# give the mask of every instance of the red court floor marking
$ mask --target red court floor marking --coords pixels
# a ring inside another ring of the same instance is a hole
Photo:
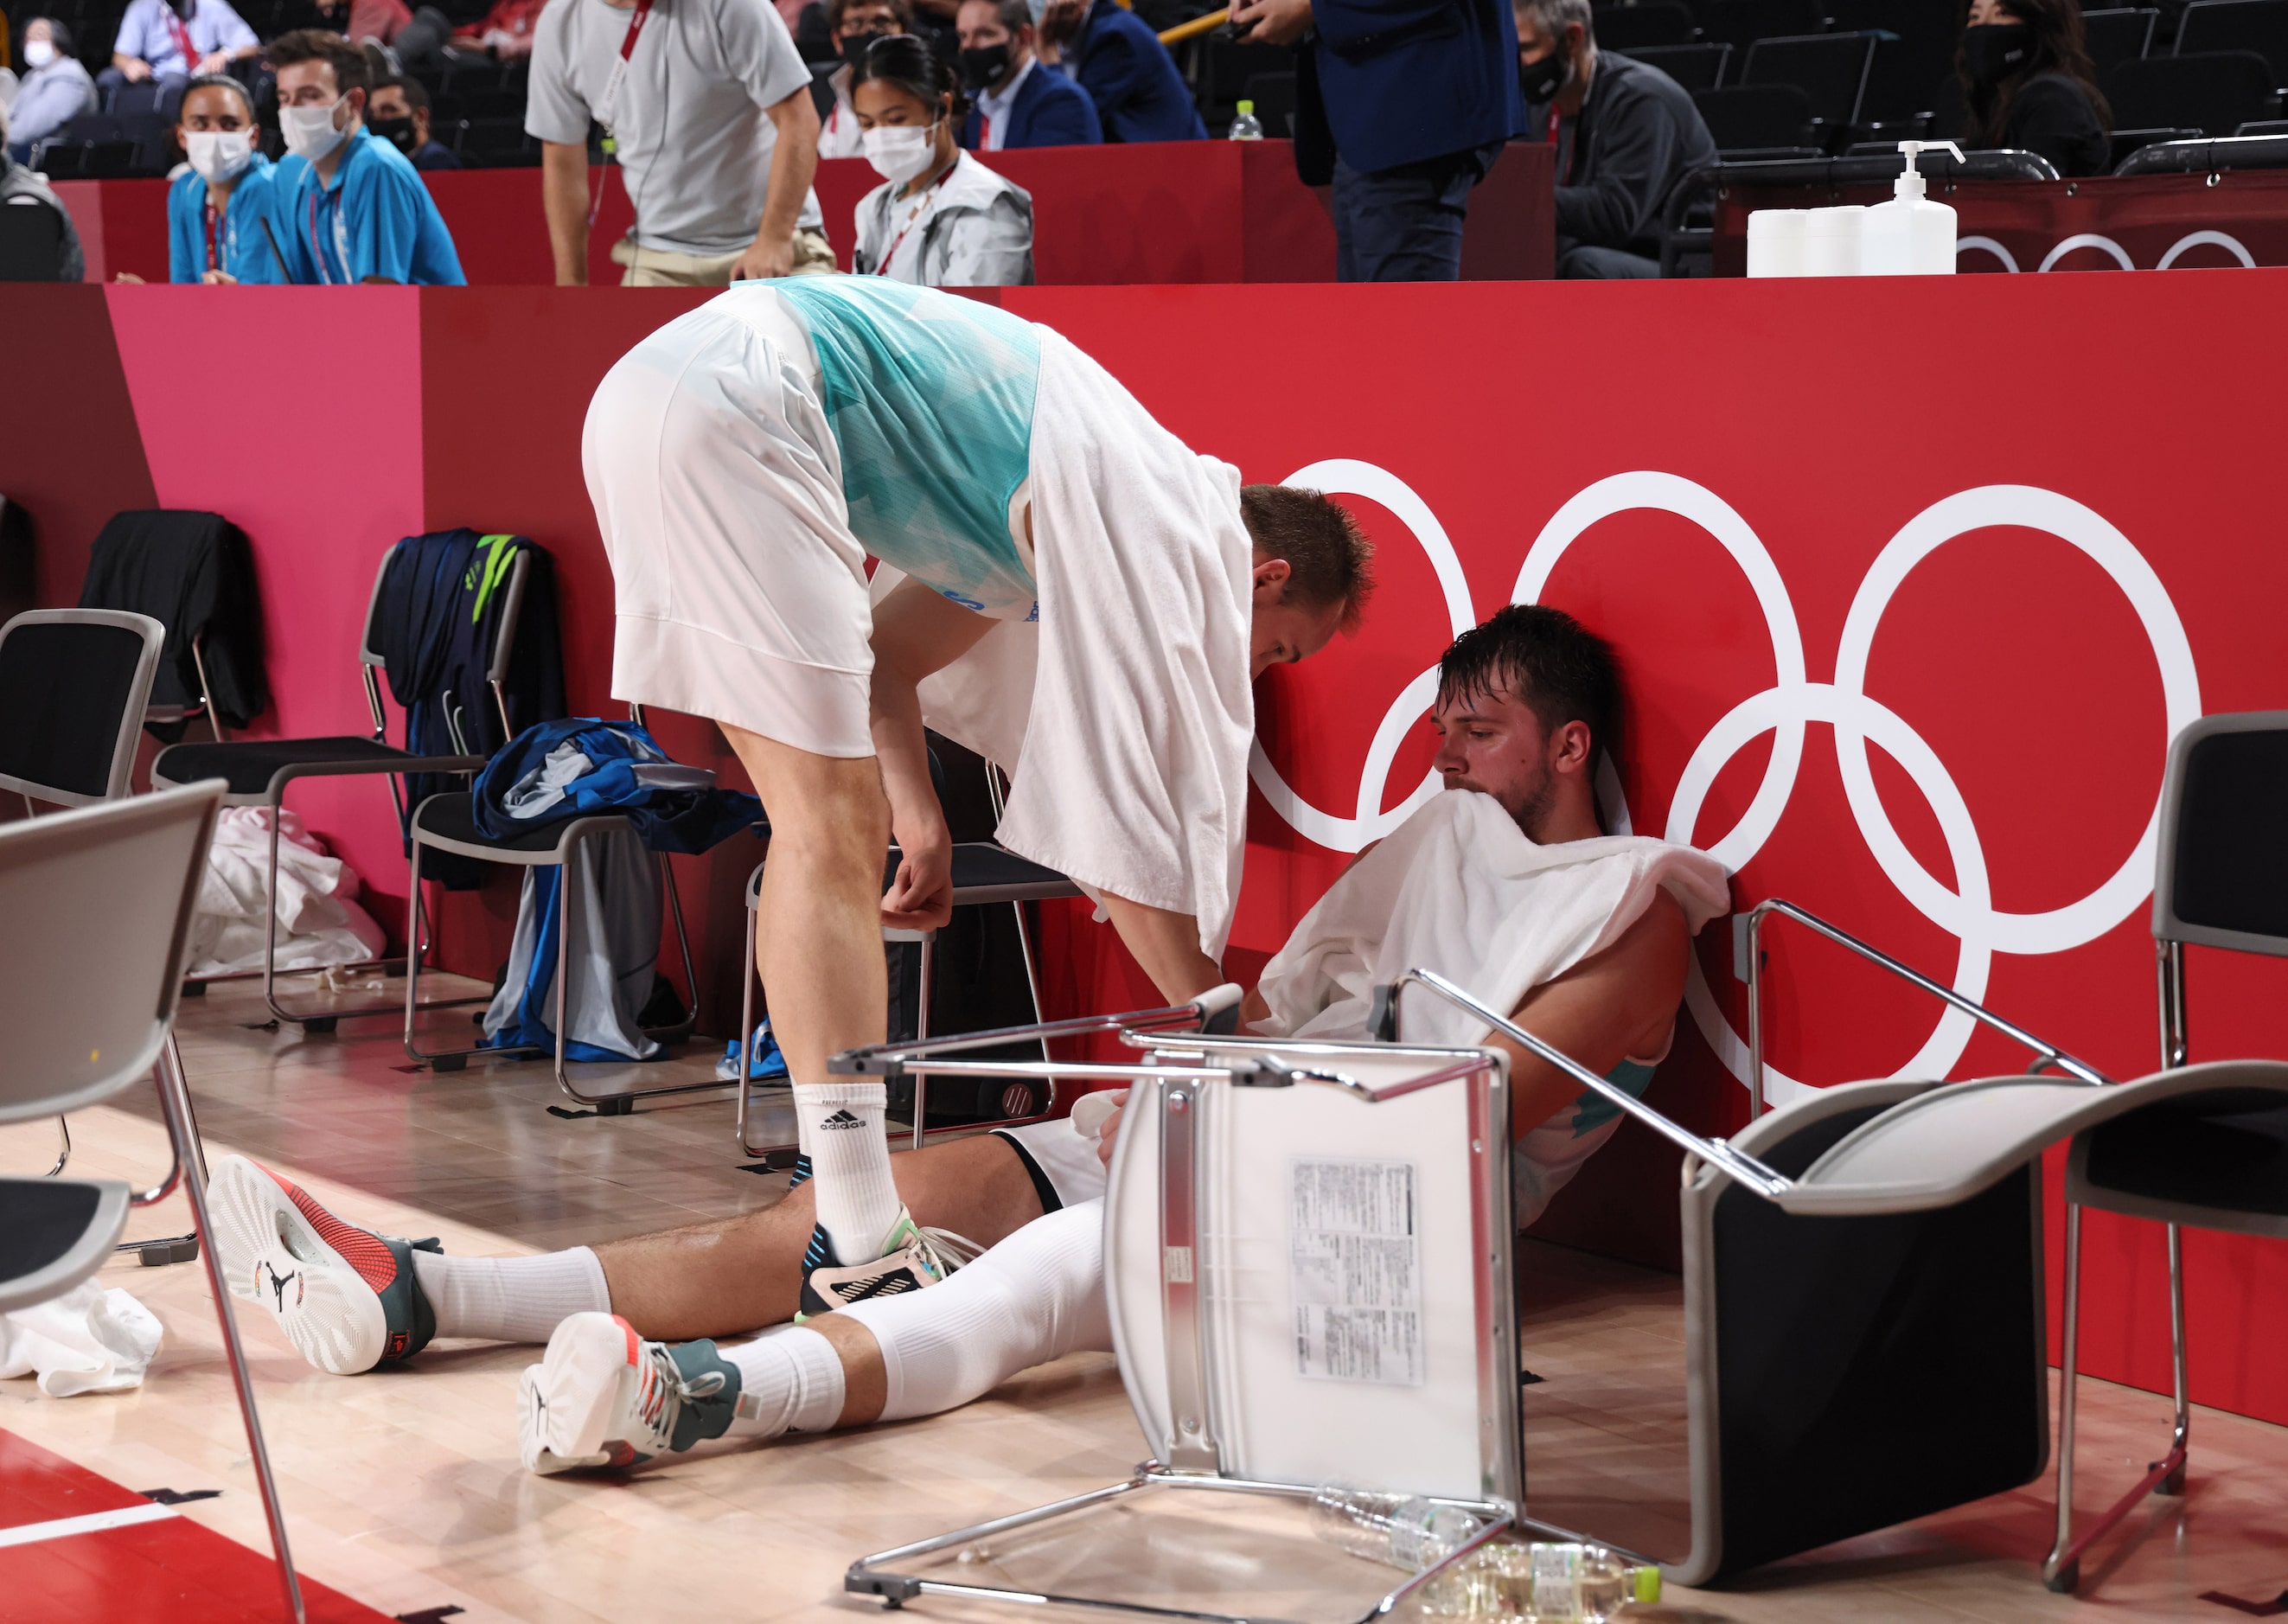
[[[129,1525],[13,1546],[0,1555],[0,1613],[12,1624],[82,1624],[92,1619],[116,1624],[266,1624],[287,1616],[274,1559],[180,1516]],[[20,1526],[150,1503],[140,1495],[11,1432],[0,1429],[0,1527]],[[311,1624],[393,1624],[387,1616],[304,1575],[301,1584]]]

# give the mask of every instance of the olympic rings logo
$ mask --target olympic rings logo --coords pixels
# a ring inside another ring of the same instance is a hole
[[[2066,906],[2033,913],[1996,910],[1981,840],[1965,800],[1942,761],[1908,722],[1864,691],[1868,660],[1883,614],[1911,572],[1946,541],[1977,529],[2006,525],[2042,531],[2071,544],[2106,573],[2138,617],[2159,669],[2169,737],[2202,713],[2196,663],[2182,624],[2159,577],[2125,535],[2088,506],[2037,486],[1991,485],[1958,492],[1915,514],[1883,547],[1859,586],[1845,618],[1831,683],[1809,682],[1794,608],[1773,558],[1743,516],[1706,488],[1673,474],[1645,471],[1610,475],[1579,492],[1552,515],[1527,552],[1511,600],[1536,602],[1562,554],[1596,521],[1633,509],[1667,512],[1696,524],[1722,545],[1746,578],[1766,622],[1777,680],[1720,719],[1693,751],[1680,777],[1663,837],[1690,844],[1708,792],[1724,765],[1760,735],[1776,736],[1762,781],[1736,824],[1704,848],[1735,873],[1762,850],[1781,817],[1800,768],[1807,724],[1831,728],[1847,802],[1871,854],[1909,904],[1961,943],[1951,984],[1968,999],[1982,999],[1995,951],[2038,956],[2065,951],[2099,937],[2135,911],[2150,893],[2159,816],[2158,799],[2133,849],[2098,888]],[[1435,665],[1408,684],[1382,720],[1369,752],[1355,816],[1331,816],[1297,796],[1257,745],[1251,772],[1263,796],[1298,832],[1332,849],[1354,852],[1395,827],[1440,786],[1434,771],[1392,811],[1379,811],[1397,745],[1435,699]],[[1453,545],[1425,502],[1394,476],[1370,464],[1345,460],[1311,464],[1285,482],[1377,500],[1408,527],[1433,561],[1457,633],[1475,622]],[[1937,818],[1957,881],[1952,890],[1924,869],[1899,836],[1874,784],[1865,747],[1871,738],[1903,768]],[[1696,1024],[1730,1072],[1745,1083],[1747,1049],[1715,1002],[1695,957],[1686,1001]],[[1974,1028],[1969,1017],[1950,1008],[1896,1077],[1943,1077],[1960,1058]],[[1612,828],[1627,832],[1629,813],[1618,783],[1608,772],[1598,785]],[[1804,1087],[1767,1065],[1767,1095],[1780,1103]]]
[[[2227,233],[2205,229],[2185,235],[2163,253],[2154,268],[2170,269],[2183,254],[2198,246],[2214,246],[2225,250],[2244,268],[2254,268],[2256,261],[2244,244]],[[2121,270],[2136,269],[2127,251],[2115,240],[2101,234],[2086,233],[2072,235],[2058,242],[2045,254],[2037,271],[2049,273],[2067,254],[2082,248],[2096,249],[2107,254]],[[1982,251],[1998,259],[2009,273],[2019,273],[2022,268],[2008,247],[1990,235],[1970,235],[1958,239],[1956,256]]]

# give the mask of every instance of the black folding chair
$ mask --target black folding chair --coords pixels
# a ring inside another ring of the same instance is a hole
[[[1704,0],[1696,8],[1702,38],[1744,47],[1758,40],[1817,34],[1826,24],[1823,0]]]
[[[0,1177],[0,1312],[44,1302],[91,1278],[115,1251],[131,1208],[153,1205],[184,1188],[200,1234],[211,1228],[193,1119],[171,1033],[189,928],[220,797],[220,785],[203,784],[163,793],[118,800],[0,827],[0,919],[41,920],[39,930],[0,933],[0,1021],[11,1036],[0,1055],[0,1122],[12,1122],[100,1103],[147,1079],[155,1079],[172,1149],[172,1166],[159,1184],[141,1192],[117,1180]],[[229,1294],[212,1249],[207,1249],[207,1276],[278,1564],[286,1615],[302,1620],[303,1603]]]
[[[1644,0],[1643,4],[1629,6],[1599,6],[1593,13],[1593,28],[1597,45],[1633,56],[1647,47],[1683,45],[1696,41],[1700,31],[1690,9],[1680,0]]]
[[[2101,85],[2107,83],[2121,63],[2143,59],[2149,52],[2160,12],[2154,8],[2120,8],[2086,11],[2083,14],[2086,46]]]
[[[1626,52],[1632,59],[1663,71],[1689,92],[1714,89],[1721,85],[1725,70],[1735,48],[1721,43],[1701,43],[1633,49]]]
[[[358,657],[373,728],[371,736],[340,736],[172,745],[158,754],[151,769],[155,785],[179,784],[218,776],[228,784],[227,806],[266,806],[271,811],[263,980],[265,1002],[274,1016],[313,1032],[331,1032],[343,1017],[399,1013],[393,1003],[298,1013],[281,1004],[276,992],[275,937],[280,839],[279,816],[287,788],[298,778],[383,775],[389,782],[393,807],[405,815],[395,777],[417,774],[471,774],[481,769],[487,758],[462,748],[451,754],[418,756],[388,744],[378,677],[387,665],[383,649],[382,586],[394,547],[377,569]],[[514,734],[503,690],[526,591],[528,561],[520,549],[512,564],[489,667],[489,698],[498,712],[505,737]],[[195,978],[187,991],[201,992],[206,980],[234,979],[255,972]],[[417,959],[424,950],[422,936],[408,935],[407,959]],[[425,1007],[449,1007],[483,999],[437,999]],[[420,900],[417,889],[412,902],[417,916]],[[467,696],[481,705],[485,697]]]
[[[2275,88],[2288,83],[2288,0],[2195,0],[2184,9],[2173,52],[2180,56],[2225,52],[2253,52],[2263,56],[2270,68]]]
[[[1694,100],[1720,153],[1728,157],[1743,153],[1806,152],[1816,156],[1809,101],[1804,92],[1794,85],[1733,86],[1694,92]]]
[[[2050,1589],[2073,1591],[2084,1553],[2149,1494],[2184,1494],[2190,1420],[2181,1228],[2187,1227],[2288,1238],[2288,1109],[2280,1095],[2222,1087],[2143,1107],[2077,1134],[2068,1158],[2066,1258],[2056,1539],[2043,1572]],[[2172,743],[2162,794],[2152,922],[2157,954],[2162,1066],[2165,1073],[2189,1064],[2185,955],[2186,944],[2288,959],[2288,712],[2209,715],[2189,725]],[[2077,1537],[2072,1519],[2081,1217],[2086,1206],[2165,1223],[2174,1418],[2171,1446],[2132,1489]]]

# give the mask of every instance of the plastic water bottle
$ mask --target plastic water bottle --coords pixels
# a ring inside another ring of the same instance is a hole
[[[1363,1559],[1417,1572],[1445,1559],[1483,1528],[1483,1522],[1466,1511],[1437,1505],[1424,1496],[1358,1490],[1327,1485],[1315,1493],[1309,1516],[1315,1536]]]
[[[1496,1542],[1486,1545],[1426,1586],[1420,1608],[1424,1618],[1497,1621],[1500,1624],[1599,1624],[1616,1618],[1630,1602],[1658,1603],[1661,1591],[1658,1568],[1633,1566],[1602,1548],[1582,1544]]]
[[[1263,139],[1263,130],[1254,113],[1254,102],[1243,99],[1236,103],[1236,115],[1229,127],[1228,139],[1235,140],[1255,140]]]

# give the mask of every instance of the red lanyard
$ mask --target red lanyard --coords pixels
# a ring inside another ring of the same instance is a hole
[[[207,267],[211,271],[223,269],[218,239],[221,222],[221,213],[210,195],[204,204],[204,232]]]
[[[177,48],[185,60],[184,72],[187,75],[196,75],[200,58],[185,22],[170,8],[165,11],[166,20]]]
[[[951,165],[917,198],[915,210],[905,225],[893,240],[872,274],[886,276],[896,252],[914,227],[921,222],[926,214],[930,200],[960,161],[957,154],[955,165]]]
[[[597,122],[609,131],[614,127],[616,100],[640,35],[656,0],[636,0],[631,21],[609,75],[600,104],[596,110]]]

